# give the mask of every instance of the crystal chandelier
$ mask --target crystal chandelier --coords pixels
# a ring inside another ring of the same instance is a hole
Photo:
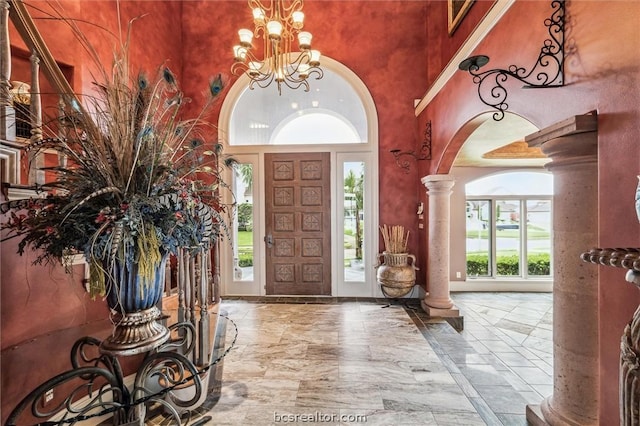
[[[323,76],[323,72],[320,66],[320,52],[311,48],[312,34],[306,31],[300,31],[303,27],[304,14],[302,10],[303,0],[271,0],[265,5],[259,0],[248,0],[249,6],[253,13],[253,18],[255,26],[255,30],[243,29],[238,30],[240,44],[233,47],[235,62],[231,68],[234,75],[246,74],[250,79],[250,90],[256,83],[260,88],[265,88],[275,81],[280,95],[283,84],[292,89],[304,87],[305,91],[309,91],[308,77],[313,76],[320,80]],[[258,39],[263,37],[263,52],[261,59],[253,49],[252,41],[254,37]],[[291,47],[297,35],[299,52],[292,52]]]

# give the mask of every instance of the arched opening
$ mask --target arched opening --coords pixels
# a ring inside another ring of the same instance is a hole
[[[373,100],[363,82],[351,71],[338,62],[323,58],[324,77],[320,81],[310,80],[310,92],[300,90],[283,90],[281,97],[272,87],[248,89],[248,77],[242,76],[232,87],[222,107],[219,126],[226,153],[234,157],[240,164],[229,177],[239,202],[233,228],[233,249],[223,248],[222,255],[223,295],[291,295],[380,296],[373,274],[376,250],[372,242],[377,241],[378,206],[377,159],[377,115]],[[294,286],[295,282],[314,282],[328,279],[330,288],[320,291],[309,285]],[[327,213],[313,209],[327,201]],[[292,283],[288,287],[280,284],[287,281]],[[305,205],[287,204],[300,201]]]
[[[550,291],[552,284],[550,270],[535,267],[529,268],[528,264],[539,261],[543,266],[551,263],[550,252],[552,230],[546,222],[551,222],[551,199],[552,193],[551,176],[543,167],[549,159],[537,149],[529,148],[523,138],[539,130],[531,123],[514,113],[507,113],[502,121],[496,123],[488,112],[474,118],[461,128],[449,145],[448,150],[457,149],[455,155],[445,156],[453,158],[449,173],[456,178],[451,199],[451,253],[450,274],[452,291]],[[539,222],[544,215],[542,223],[526,222],[529,215]]]

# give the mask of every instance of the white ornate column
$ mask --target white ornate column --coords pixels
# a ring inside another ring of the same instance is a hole
[[[37,143],[41,141],[43,136],[42,123],[41,91],[40,86],[40,58],[36,52],[32,51],[30,58],[31,66],[30,112],[30,116],[31,134],[30,143]],[[43,184],[45,181],[45,174],[41,169],[45,165],[43,152],[35,154],[30,153],[29,160],[29,184]]]
[[[585,115],[573,117],[525,138],[530,146],[540,146],[542,150],[551,160],[546,166],[554,175],[553,215],[553,360],[554,364],[553,375],[554,386],[553,395],[544,400],[541,406],[527,406],[527,420],[534,425],[597,425],[599,420],[598,407],[599,379],[598,269],[579,260],[584,248],[597,246],[598,236],[597,115]]]
[[[428,234],[427,249],[428,253],[427,270],[427,280],[428,292],[420,304],[429,316],[440,317],[459,317],[459,311],[454,305],[450,297],[450,198],[455,181],[451,175],[428,175],[421,180],[427,189],[428,201]]]

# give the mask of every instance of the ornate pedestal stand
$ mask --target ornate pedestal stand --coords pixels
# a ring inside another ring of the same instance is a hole
[[[12,412],[4,426],[14,426],[24,424],[55,425],[76,425],[91,420],[94,424],[106,422],[110,416],[113,426],[145,426],[150,414],[146,407],[160,408],[173,425],[183,425],[185,413],[189,424],[191,412],[202,404],[207,394],[206,378],[216,376],[209,370],[220,362],[235,344],[235,338],[228,348],[224,349],[226,322],[236,325],[224,315],[220,315],[217,325],[215,346],[209,363],[197,367],[193,360],[196,341],[195,327],[189,322],[181,322],[168,327],[171,338],[165,343],[146,353],[141,364],[133,377],[133,383],[127,383],[117,357],[101,351],[101,341],[92,337],[84,337],[76,342],[71,351],[72,368],[46,381],[27,395]],[[206,417],[192,424],[204,424]]]
[[[620,394],[620,424],[623,426],[640,425],[640,306],[635,312],[632,319],[625,329],[621,339],[620,370],[619,390]],[[640,248],[595,248],[581,255],[583,261],[595,264],[627,269],[626,280],[640,288]]]

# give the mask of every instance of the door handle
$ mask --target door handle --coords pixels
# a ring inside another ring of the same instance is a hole
[[[273,246],[273,236],[270,234],[269,234],[265,236],[264,239],[267,248],[272,248]]]

